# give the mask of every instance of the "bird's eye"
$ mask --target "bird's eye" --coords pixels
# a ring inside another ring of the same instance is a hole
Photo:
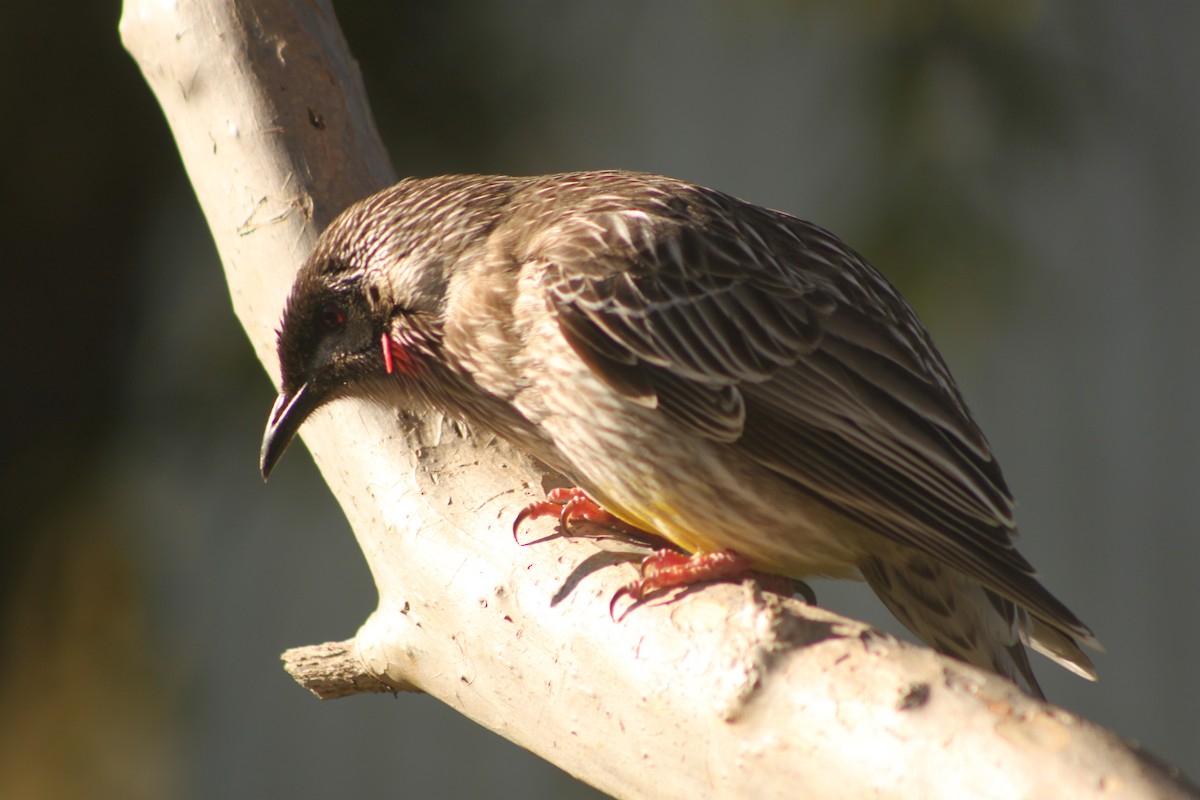
[[[329,302],[320,310],[320,321],[323,327],[327,330],[333,330],[342,327],[346,321],[346,316],[344,310],[336,302]]]

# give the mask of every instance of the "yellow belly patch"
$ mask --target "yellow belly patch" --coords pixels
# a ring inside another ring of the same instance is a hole
[[[719,520],[698,521],[691,519],[692,525],[687,524],[692,515],[661,498],[649,506],[623,503],[616,497],[598,492],[593,495],[603,508],[626,523],[659,536],[690,553],[709,552],[731,549],[748,558],[756,569],[799,579],[806,577],[857,578],[857,571],[852,559],[833,557],[828,552],[814,552],[803,545],[805,538],[799,530],[790,535],[777,531],[760,531],[741,526],[736,532],[726,531]]]

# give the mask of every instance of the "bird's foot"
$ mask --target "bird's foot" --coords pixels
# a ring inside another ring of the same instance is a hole
[[[592,523],[618,535],[658,549],[642,560],[640,578],[619,589],[610,601],[610,615],[616,622],[652,595],[668,590],[706,582],[737,581],[749,577],[756,579],[766,590],[787,596],[800,592],[810,604],[815,604],[815,596],[805,583],[779,575],[753,571],[750,560],[730,549],[690,555],[674,548],[669,541],[653,533],[629,524],[604,509],[580,488],[554,488],[547,493],[547,499],[527,505],[516,517],[513,527],[514,539],[520,544],[520,527],[528,521],[550,516],[557,517],[563,535],[605,536],[605,533],[582,533],[573,529],[579,523]],[[634,602],[618,617],[615,613],[616,604],[626,596]]]
[[[578,487],[552,489],[548,492],[546,500],[535,502],[525,507],[516,517],[513,527],[514,539],[520,543],[519,534],[521,526],[528,521],[548,516],[556,516],[564,533],[570,533],[572,527],[581,522],[590,522],[643,541],[649,538],[658,539],[648,532],[630,525],[604,509]]]
[[[642,560],[641,577],[618,590],[610,602],[610,617],[619,622],[627,613],[653,594],[672,588],[690,586],[697,583],[717,581],[731,581],[758,575],[752,568],[750,560],[731,550],[698,553],[690,555],[674,550],[658,550]],[[615,613],[616,604],[624,597],[630,597],[634,602],[618,617]]]

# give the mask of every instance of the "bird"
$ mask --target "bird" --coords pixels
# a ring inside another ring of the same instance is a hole
[[[625,589],[637,599],[680,585],[752,571],[798,580],[815,576],[864,580],[903,625],[935,650],[1008,678],[1035,697],[1043,697],[1025,646],[1092,681],[1098,674],[1080,645],[1101,649],[1092,631],[1042,584],[1030,563],[1017,551],[1014,500],[994,456],[924,325],[894,286],[850,246],[816,224],[681,179],[610,169],[527,177],[470,174],[406,179],[350,206],[328,226],[297,273],[277,333],[281,383],[260,447],[260,470],[265,480],[307,417],[334,399],[353,397],[411,411],[436,410],[512,443],[562,475],[574,486],[526,509],[516,522],[560,510],[562,521],[604,518],[672,545],[646,559],[640,579]]]

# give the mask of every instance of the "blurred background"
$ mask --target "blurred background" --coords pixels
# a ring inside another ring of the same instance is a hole
[[[1019,499],[1024,550],[1056,593],[1093,627],[1109,651],[1096,658],[1103,681],[1092,686],[1038,659],[1048,696],[1200,777],[1200,691],[1196,688],[1200,489],[1200,93],[1196,52],[1200,5],[1186,0],[1133,4],[1112,0],[737,1],[568,3],[335,1],[400,174],[551,171],[618,166],[681,176],[816,221],[842,236],[890,276],[917,307],[949,360]],[[373,584],[341,513],[300,449],[264,485],[256,472],[257,443],[274,392],[233,318],[212,245],[158,108],[117,38],[118,2],[105,0],[50,16],[46,4],[6,3],[0,14],[0,82],[9,116],[0,130],[5,296],[0,465],[0,796],[15,798],[247,798],[267,796],[592,797],[597,793],[424,696],[375,696],[320,703],[295,685],[277,662],[284,648],[351,636],[374,605]],[[898,630],[863,585],[817,585],[823,605]]]

